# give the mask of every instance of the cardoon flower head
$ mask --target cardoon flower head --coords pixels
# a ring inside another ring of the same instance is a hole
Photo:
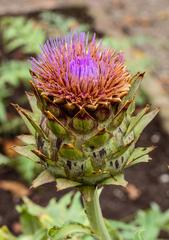
[[[32,113],[16,105],[15,106],[31,132],[31,136],[23,135],[19,138],[23,141],[24,145],[20,147],[15,147],[16,151],[38,162],[43,166],[44,170],[33,183],[33,187],[52,181],[56,181],[58,190],[75,186],[81,191],[85,209],[91,226],[91,234],[96,238],[100,240],[109,240],[114,239],[107,230],[103,219],[99,205],[99,197],[97,193],[97,185],[115,184],[126,185],[123,177],[124,169],[140,162],[148,161],[150,158],[148,154],[152,149],[152,147],[136,147],[136,143],[141,133],[146,126],[157,114],[158,110],[150,111],[150,107],[146,107],[137,114],[134,114],[135,108],[135,96],[144,74],[140,73],[132,76],[126,68],[123,55],[111,49],[104,49],[101,44],[97,42],[94,34],[90,41],[88,34],[82,33],[69,34],[68,36],[47,41],[41,49],[41,54],[36,58],[32,58],[31,63],[32,64],[31,73],[33,79],[32,83],[33,93],[27,94],[32,109]],[[58,228],[51,232],[58,240],[62,235],[66,236],[65,228],[57,231]],[[81,231],[86,234],[86,227],[80,226]],[[79,225],[75,224],[78,227],[77,232],[79,232]],[[71,232],[76,231],[71,227]]]
[[[17,109],[27,124],[32,136],[28,138],[22,137],[23,141],[29,145],[30,153],[26,156],[33,158],[41,163],[45,170],[34,184],[36,187],[40,183],[44,183],[54,178],[56,179],[58,186],[64,187],[78,185],[86,185],[91,186],[101,184],[112,184],[117,183],[125,168],[137,163],[149,160],[148,154],[153,148],[148,148],[134,147],[141,133],[147,124],[153,119],[157,112],[157,110],[150,111],[149,107],[144,108],[138,115],[134,115],[135,105],[135,96],[143,75],[141,72],[132,77],[125,65],[123,54],[119,53],[112,49],[104,49],[101,44],[97,42],[94,34],[90,41],[88,35],[82,32],[47,41],[41,49],[41,54],[35,58],[31,59],[32,68],[31,73],[33,79],[32,84],[34,94],[28,94],[28,98],[30,102],[33,112],[31,113],[16,105]],[[28,145],[22,148],[28,149]]]
[[[96,106],[101,103],[110,102],[119,102],[124,95],[126,95],[129,90],[131,77],[124,64],[123,53],[117,53],[111,49],[102,49],[101,43],[97,43],[94,34],[91,40],[88,39],[88,35],[83,32],[68,35],[66,37],[48,40],[42,48],[42,53],[36,58],[32,58],[32,72],[34,72],[33,81],[43,95],[53,97],[54,101],[58,99],[62,99],[70,103],[76,104],[78,106],[84,107],[88,105]]]

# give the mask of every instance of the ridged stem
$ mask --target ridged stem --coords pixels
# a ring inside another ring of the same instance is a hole
[[[87,186],[82,189],[81,188],[82,195],[85,211],[89,220],[92,230],[99,240],[113,240],[110,236],[106,227],[105,224],[100,206],[99,198],[98,189],[94,187],[89,187]]]

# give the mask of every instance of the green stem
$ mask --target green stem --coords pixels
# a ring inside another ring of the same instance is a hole
[[[105,224],[102,214],[100,206],[98,190],[94,187],[89,187],[87,186],[82,189],[81,189],[83,200],[85,210],[87,215],[93,232],[95,233],[99,240],[113,240],[110,236],[106,227]]]

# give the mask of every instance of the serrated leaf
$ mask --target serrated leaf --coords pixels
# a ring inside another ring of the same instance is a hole
[[[23,200],[24,204],[20,205],[19,204],[16,208],[19,213],[22,214],[22,212],[26,211],[30,214],[37,217],[41,215],[45,210],[45,208],[40,206],[40,205],[35,204],[35,203],[28,198],[27,197],[23,197]]]
[[[150,161],[151,160],[153,159],[148,155],[144,155],[144,156],[138,158],[131,162],[130,166],[140,163],[144,163],[142,162],[146,163]]]
[[[130,157],[132,159],[137,159],[137,158],[145,155],[149,153],[154,150],[155,147],[153,146],[149,147],[146,148],[144,147],[139,147],[135,148]]]
[[[3,39],[5,43],[5,48],[9,53],[17,48],[21,48],[23,53],[38,53],[39,51],[39,45],[43,44],[43,43],[45,39],[45,34],[43,30],[31,19],[27,19],[24,17],[19,16],[17,17],[7,17],[2,19],[2,23]]]
[[[110,178],[109,178],[105,180],[100,184],[102,185],[119,185],[125,187],[126,186],[128,182],[124,179],[124,174],[120,174],[118,175],[114,176],[116,177]]]
[[[66,224],[72,222],[72,218],[76,223],[82,223],[87,226],[88,226],[88,220],[84,212],[80,199],[80,194],[78,191],[74,196],[72,192],[71,192],[67,194],[66,194],[58,201],[54,198],[50,200],[49,204],[45,207],[42,207],[34,203],[29,199],[25,197],[23,198],[24,204],[20,206],[17,207],[17,209],[22,215],[22,212],[26,210],[30,215],[38,217],[40,222],[46,227],[51,227],[55,225],[55,226],[60,227],[64,224]]]
[[[154,150],[154,147],[152,147],[154,146],[145,148],[139,147],[135,148],[131,155],[130,156],[128,160],[127,165],[128,167],[141,162],[147,162],[152,159],[151,158],[148,154],[149,153],[153,150]]]
[[[66,179],[67,178],[57,178],[56,181],[57,190],[59,191],[62,190],[73,187],[81,185],[80,183]]]
[[[92,234],[90,228],[86,227],[81,224],[74,223],[68,225],[64,225],[60,228],[55,227],[51,228],[48,232],[48,236],[49,236],[51,240],[62,240],[69,236],[69,237],[74,234],[79,233],[86,234],[90,234],[90,235]]]
[[[37,188],[37,187],[47,183],[54,182],[55,180],[55,179],[47,170],[43,170],[45,171],[41,172],[39,176],[33,181],[32,186],[33,188]]]
[[[167,227],[169,220],[169,211],[167,211],[163,213],[160,209],[158,205],[154,203],[154,204],[151,205],[151,208],[146,211],[140,210],[137,215],[136,217],[135,224],[139,226],[143,231],[143,239],[150,240],[158,239],[159,234],[161,229],[165,229],[165,224]]]

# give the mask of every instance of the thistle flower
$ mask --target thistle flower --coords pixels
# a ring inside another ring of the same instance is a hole
[[[66,102],[83,108],[89,106],[96,107],[100,104],[108,103],[119,102],[124,95],[126,95],[129,90],[131,77],[124,64],[124,59],[122,54],[110,49],[103,50],[100,43],[96,43],[95,34],[90,42],[87,35],[84,33],[69,35],[65,37],[47,41],[42,49],[42,54],[36,59],[32,57],[32,62],[33,79],[36,86],[41,92],[42,95],[52,97],[54,102],[62,100]]]
[[[139,162],[150,160],[148,153],[152,150],[152,146],[148,148],[134,147],[141,133],[145,127],[154,117],[158,111],[156,110],[151,111],[148,106],[141,111],[138,115],[134,115],[135,105],[135,95],[142,79],[144,74],[139,72],[132,77],[125,65],[123,54],[111,49],[104,49],[101,44],[97,42],[94,34],[90,41],[88,34],[82,33],[69,34],[68,36],[47,41],[41,49],[41,54],[36,58],[31,58],[31,65],[32,85],[34,94],[28,94],[28,98],[32,107],[33,112],[31,113],[16,105],[15,106],[27,124],[33,136],[28,141],[28,137],[22,137],[22,140],[29,144],[20,148],[16,147],[16,151],[23,153],[29,149],[29,155],[26,153],[31,158],[39,159],[45,170],[37,179],[34,183],[34,186],[56,179],[58,188],[80,185],[117,184],[122,184],[123,169]]]

